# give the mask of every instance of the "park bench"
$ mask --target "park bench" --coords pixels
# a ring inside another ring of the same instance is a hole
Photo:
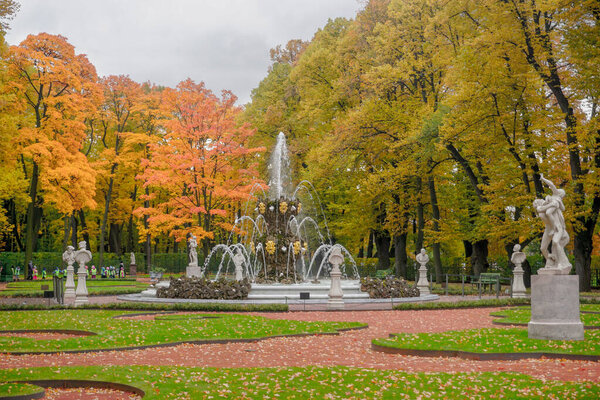
[[[158,281],[163,278],[163,274],[162,270],[161,272],[150,271],[150,280],[153,281]]]
[[[493,287],[492,285],[500,284],[500,280],[501,274],[499,273],[480,273],[478,281],[474,282],[475,283],[479,285],[483,285],[483,291],[485,291],[486,285],[489,285],[490,289],[490,291]]]

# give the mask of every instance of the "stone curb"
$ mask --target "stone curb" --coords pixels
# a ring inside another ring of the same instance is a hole
[[[135,394],[142,397],[146,396],[144,391],[136,387],[129,385],[113,382],[100,381],[82,380],[70,380],[30,380],[12,381],[16,383],[22,383],[34,385],[44,389],[49,387],[56,388],[92,388],[118,390]],[[40,390],[42,391],[26,395],[8,396],[0,396],[0,400],[18,400],[41,399],[45,398],[45,390]]]
[[[242,343],[252,343],[270,339],[293,337],[304,337],[320,335],[339,335],[341,332],[364,329],[368,329],[368,325],[356,327],[336,329],[336,332],[327,332],[305,333],[282,335],[275,335],[256,338],[223,339],[203,340],[182,341],[130,347],[124,347],[82,350],[47,351],[35,352],[1,352],[0,354],[15,355],[15,356],[26,355],[38,355],[61,354],[79,354],[103,352],[116,351],[121,351],[142,350],[150,348],[173,347],[184,344],[194,344],[198,345],[207,344],[219,344]]]
[[[98,334],[90,331],[76,330],[72,330],[50,329],[18,329],[16,330],[0,330],[0,335],[3,333],[49,333],[66,334],[84,336],[93,336]]]
[[[572,354],[550,353],[541,352],[521,353],[478,353],[453,350],[432,350],[406,349],[394,348],[371,343],[371,350],[391,354],[398,354],[407,356],[428,357],[452,357],[480,361],[491,361],[496,360],[505,361],[509,361],[525,359],[540,359],[544,358],[551,359],[561,359],[581,361],[600,361],[600,355],[584,355]]]

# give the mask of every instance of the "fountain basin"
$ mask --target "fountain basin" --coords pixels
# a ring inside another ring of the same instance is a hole
[[[248,300],[272,300],[279,301],[293,299],[299,299],[301,291],[304,293],[309,292],[311,300],[327,300],[329,291],[331,286],[331,281],[328,279],[321,279],[319,283],[308,282],[295,284],[252,284],[251,289],[248,296]],[[341,285],[344,299],[369,299],[368,293],[360,291],[360,280],[342,280]]]

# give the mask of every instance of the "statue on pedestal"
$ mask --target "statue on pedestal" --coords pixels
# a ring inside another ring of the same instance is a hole
[[[331,285],[328,295],[328,302],[327,309],[334,310],[344,309],[343,293],[342,291],[340,278],[342,274],[340,267],[344,261],[344,257],[339,246],[334,246],[329,255],[328,261],[332,266],[332,270],[330,271]]]
[[[512,298],[526,298],[526,290],[523,279],[524,271],[521,265],[526,259],[526,255],[520,251],[522,247],[518,244],[515,244],[513,248],[513,253],[511,257],[511,261],[515,266],[513,273]]]
[[[73,265],[75,261],[75,254],[74,247],[69,245],[66,250],[63,254],[62,258],[67,264],[67,279],[65,285],[64,300],[64,304],[70,305],[74,303],[76,297],[75,290],[74,273],[74,269]]]
[[[537,214],[544,223],[545,227],[541,242],[541,252],[546,260],[546,264],[544,268],[538,270],[538,274],[551,274],[568,275],[572,267],[563,248],[569,243],[569,236],[567,232],[564,218],[562,213],[565,209],[563,201],[566,192],[562,189],[557,189],[553,183],[542,175],[541,179],[552,191],[552,195],[548,195],[544,200],[540,199],[534,200],[533,205]]]
[[[86,283],[87,273],[85,265],[92,260],[92,255],[90,251],[86,249],[86,241],[82,241],[78,243],[79,249],[75,253],[74,257],[79,266],[77,273],[78,277],[78,282],[76,292],[75,305],[79,305],[83,304],[88,303],[88,293]]]
[[[245,258],[241,251],[238,249],[235,254],[233,258],[233,262],[235,267],[235,277],[236,281],[240,281],[243,280],[243,265],[245,261]]]
[[[130,255],[130,265],[136,265],[135,255],[134,252],[131,252]]]
[[[418,255],[416,255],[416,261],[420,264],[419,273],[419,278],[417,283],[417,287],[420,292],[420,296],[428,295],[431,294],[429,287],[429,283],[427,279],[427,269],[426,265],[429,261],[429,257],[426,251],[423,247]]]

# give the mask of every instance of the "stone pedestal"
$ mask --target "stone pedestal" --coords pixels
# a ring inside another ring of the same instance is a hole
[[[202,278],[203,275],[200,267],[196,265],[188,265],[186,268],[186,277],[191,278],[191,277]]]
[[[331,310],[340,310],[344,309],[343,292],[342,292],[340,279],[342,274],[336,264],[330,273],[331,279],[331,285],[330,290],[328,295],[328,299],[327,308]]]
[[[64,305],[72,305],[75,303],[76,297],[74,277],[74,268],[71,263],[67,268],[67,277],[65,285],[64,300]]]
[[[420,268],[419,269],[419,278],[417,284],[417,288],[418,288],[420,292],[420,296],[423,296],[431,294],[430,291],[429,287],[429,283],[427,279],[427,270],[426,266],[422,264]]]
[[[135,277],[137,273],[137,265],[135,264],[130,264],[129,275],[133,277]]]
[[[559,340],[584,340],[584,329],[580,317],[579,288],[579,277],[575,275],[532,275],[531,280],[531,320],[528,325],[528,337],[534,339]]]
[[[78,269],[78,279],[77,288],[75,292],[76,296],[75,300],[74,305],[77,306],[88,303],[88,292],[86,284],[87,273],[84,267],[80,266]]]
[[[526,290],[523,279],[524,271],[520,265],[517,265],[513,270],[513,274],[512,297],[515,298],[526,298]]]
[[[331,286],[328,295],[328,299],[327,308],[330,310],[340,310],[344,309],[343,293],[341,287],[341,283],[340,279],[342,274],[340,268],[344,260],[339,247],[334,247],[330,253],[328,260],[332,265],[332,269],[330,273],[331,279]]]

